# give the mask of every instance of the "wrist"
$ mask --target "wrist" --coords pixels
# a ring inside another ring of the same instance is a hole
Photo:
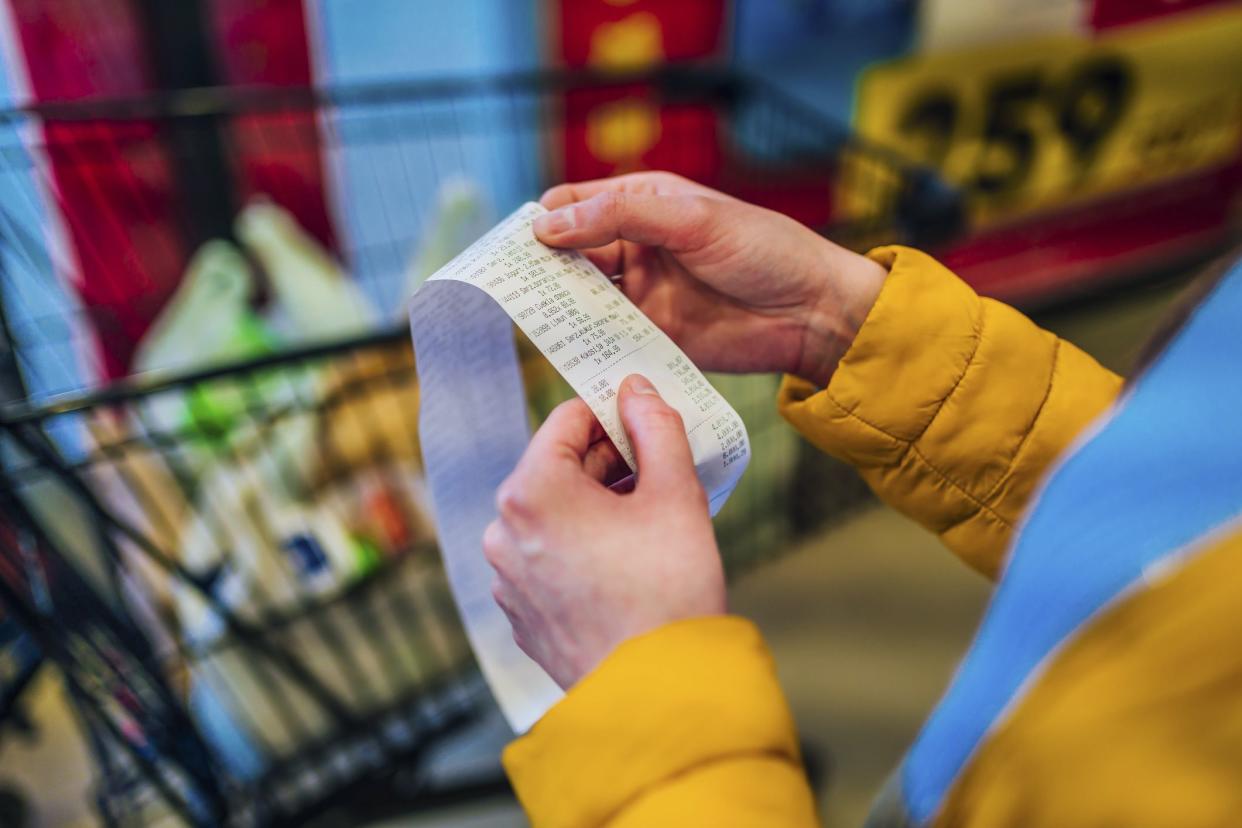
[[[827,386],[841,359],[849,349],[878,297],[888,273],[887,269],[873,260],[826,241],[819,292],[808,305],[804,315],[799,359],[792,373],[823,388]]]

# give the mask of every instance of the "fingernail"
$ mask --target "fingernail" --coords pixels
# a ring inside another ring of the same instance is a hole
[[[657,391],[650,381],[643,376],[635,373],[628,378],[628,384],[632,392],[647,395],[658,395]]]
[[[573,229],[575,225],[575,220],[573,207],[564,207],[539,216],[534,223],[535,232],[545,235],[557,235]]]

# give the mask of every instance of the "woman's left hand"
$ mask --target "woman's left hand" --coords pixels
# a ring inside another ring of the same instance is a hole
[[[619,412],[638,459],[637,481],[632,491],[623,495],[609,489],[604,482],[621,461],[586,404],[577,398],[556,408],[536,434],[517,467],[497,493],[499,516],[486,530],[483,541],[484,554],[497,573],[492,593],[511,622],[516,643],[549,673],[562,688],[568,688],[593,669],[621,642],[679,619],[725,613],[726,608],[723,572],[703,488],[698,481],[681,418],[643,377],[631,376],[619,388]]]

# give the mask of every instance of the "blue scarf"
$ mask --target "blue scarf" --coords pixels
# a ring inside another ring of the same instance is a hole
[[[919,735],[904,764],[900,783],[907,811],[918,825],[933,820],[953,783],[994,724],[1020,697],[1025,683],[1062,643],[1130,588],[1142,587],[1146,572],[1175,560],[1204,535],[1242,515],[1242,264],[1237,262],[1138,382],[1084,438],[1051,475],[1016,538],[1009,560],[977,635],[949,689]]]

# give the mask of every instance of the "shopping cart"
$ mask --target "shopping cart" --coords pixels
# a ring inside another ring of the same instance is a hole
[[[23,704],[25,691],[39,674],[43,661],[42,653],[29,634],[4,608],[0,601],[0,742],[14,735],[28,739],[35,737],[37,732]],[[0,824],[19,827],[27,824],[28,807],[26,793],[20,788],[0,783]]]
[[[957,197],[928,173],[860,140],[756,80],[703,68],[621,76],[567,73],[338,89],[203,89],[124,100],[47,105],[0,114],[0,266],[4,266],[2,332],[25,382],[22,398],[0,407],[1,518],[14,529],[0,537],[0,558],[36,558],[49,577],[13,580],[8,598],[28,607],[49,657],[64,671],[91,729],[103,779],[101,810],[114,823],[141,823],[157,808],[195,824],[274,824],[301,820],[403,768],[410,808],[467,792],[504,789],[494,772],[443,771],[435,757],[492,711],[454,612],[435,549],[419,467],[416,372],[401,308],[409,289],[495,218],[557,180],[655,165],[791,213],[851,247],[896,241],[930,244],[959,230]],[[779,548],[800,528],[844,513],[865,495],[856,477],[807,453],[774,414],[772,377],[716,378],[749,427],[755,460],[716,528],[734,573]],[[535,421],[570,392],[536,352],[522,346],[523,365]],[[291,271],[308,287],[289,290]]]

